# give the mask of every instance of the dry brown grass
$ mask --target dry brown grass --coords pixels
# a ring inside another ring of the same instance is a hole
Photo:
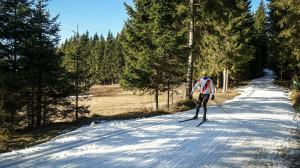
[[[154,111],[155,105],[154,95],[150,95],[149,93],[141,94],[143,93],[136,93],[132,91],[126,91],[122,90],[118,84],[113,85],[105,86],[98,85],[93,86],[87,94],[92,96],[86,100],[80,101],[79,105],[89,105],[90,112],[89,116],[97,115],[104,116],[109,116],[118,115],[124,113],[145,112],[149,112]],[[225,93],[220,93],[222,89],[217,89],[217,93],[215,95],[215,100],[219,103],[229,100],[233,98],[239,94],[239,91],[235,90],[229,89],[228,93],[224,94]],[[184,93],[185,88],[182,87],[174,91],[173,99],[170,97],[170,107],[175,107],[177,102],[185,100]],[[161,93],[159,96],[159,108],[163,111],[167,111],[167,93]],[[199,91],[195,91],[193,95],[194,99],[198,99]],[[215,104],[214,101],[209,101],[207,105],[211,105]]]
[[[300,112],[300,93],[294,90],[293,90],[290,96],[291,100],[292,100],[292,104],[295,110],[298,110],[296,111]]]

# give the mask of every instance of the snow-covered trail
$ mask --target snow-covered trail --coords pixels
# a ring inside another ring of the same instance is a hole
[[[55,138],[49,142],[25,149],[0,155],[0,167],[98,167],[206,167],[238,167],[265,166],[284,167],[288,166],[277,152],[285,147],[289,147],[288,141],[292,138],[290,131],[299,127],[298,119],[290,103],[288,96],[278,87],[272,84],[272,72],[268,70],[266,76],[252,81],[246,86],[242,88],[244,92],[238,97],[219,106],[209,106],[207,115],[209,120],[200,126],[196,127],[200,120],[195,120],[179,123],[178,121],[190,118],[194,115],[195,109],[177,114],[125,121],[116,121],[98,124],[93,127],[85,126],[73,131]]]

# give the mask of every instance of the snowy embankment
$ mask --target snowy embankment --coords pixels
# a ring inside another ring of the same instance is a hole
[[[252,81],[246,86],[241,88],[244,92],[238,97],[219,106],[208,106],[208,121],[196,128],[200,120],[195,120],[179,123],[178,121],[190,118],[194,115],[195,109],[177,114],[135,120],[107,122],[91,126],[85,126],[55,138],[49,142],[25,149],[0,155],[0,167],[102,167],[215,167],[258,167],[262,166],[289,167],[277,152],[285,148],[289,148],[289,142],[292,138],[290,130],[299,128],[298,119],[287,95],[278,87],[272,84],[272,72],[266,70],[267,76]]]

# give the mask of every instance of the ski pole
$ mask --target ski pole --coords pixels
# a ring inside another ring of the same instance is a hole
[[[196,105],[197,107],[198,105],[198,101],[194,101],[194,102]]]
[[[231,117],[229,113],[215,100],[214,100],[217,105],[227,114],[230,116],[230,119]]]

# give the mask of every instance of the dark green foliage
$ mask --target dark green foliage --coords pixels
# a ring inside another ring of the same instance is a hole
[[[40,1],[36,2],[27,0],[1,0],[0,15],[1,19],[0,24],[0,28],[1,80],[1,102],[0,123],[5,125],[5,127],[12,127],[20,125],[37,126],[48,124],[52,120],[58,118],[74,117],[74,109],[71,104],[69,99],[65,98],[74,93],[74,87],[70,86],[70,75],[61,66],[62,59],[62,54],[56,51],[59,40],[59,24],[56,23],[58,16],[51,18],[50,14],[46,11],[46,1]]]
[[[253,58],[254,48],[251,43],[253,38],[253,19],[249,12],[250,7],[249,6],[250,2],[246,0],[228,0],[226,3],[222,1],[207,2],[205,5],[214,6],[214,10],[211,11],[201,8],[196,10],[199,16],[200,21],[196,22],[196,27],[201,27],[196,31],[198,32],[197,43],[200,50],[196,53],[195,68],[194,70],[196,79],[201,76],[201,72],[204,70],[208,70],[211,77],[217,77],[219,82],[220,80],[223,69],[229,69],[230,77],[234,82],[247,79],[248,63]]]
[[[80,107],[71,103],[67,96],[83,94],[92,84],[109,84],[120,83],[124,89],[136,89],[155,94],[156,104],[158,110],[158,98],[159,92],[169,92],[172,88],[185,83],[189,51],[193,52],[194,58],[194,79],[198,79],[202,70],[208,70],[211,78],[221,84],[222,72],[228,68],[231,81],[235,82],[263,75],[263,68],[267,67],[273,69],[281,79],[300,81],[299,62],[300,57],[299,22],[299,2],[295,0],[270,0],[268,19],[262,0],[256,12],[251,15],[249,11],[250,0],[211,0],[195,1],[194,12],[190,10],[189,1],[173,0],[134,0],[135,7],[131,7],[125,4],[129,17],[122,32],[114,37],[110,31],[106,38],[97,34],[90,38],[88,31],[81,35],[77,32],[74,36],[66,40],[58,49],[59,34],[59,26],[56,22],[58,16],[52,18],[46,10],[47,1],[13,0],[0,0],[0,122],[1,126],[26,123],[31,126],[37,126],[51,122],[51,120],[60,118],[69,119],[74,118],[74,113],[76,109],[76,120],[79,114],[83,115],[88,112],[87,107]],[[194,43],[189,50],[188,45],[188,30],[191,17],[195,20],[194,33]]]
[[[263,69],[268,67],[267,60],[268,62],[268,52],[267,54],[268,48],[267,29],[267,20],[266,11],[262,0],[256,12],[253,16],[254,20],[254,27],[255,31],[254,35],[253,44],[255,47],[255,55],[254,59],[250,62],[250,78],[259,77],[263,75]]]
[[[124,64],[124,57],[122,53],[122,47],[120,43],[121,36],[119,34],[115,39],[112,34],[109,32],[106,41],[101,34],[100,39],[96,33],[93,38],[89,38],[88,33],[82,35],[74,36],[67,40],[65,42],[59,49],[60,52],[64,53],[62,65],[69,73],[75,73],[76,69],[76,65],[77,53],[79,54],[79,74],[80,82],[85,85],[102,84],[112,84],[118,82],[120,78],[120,74],[122,71]]]
[[[115,41],[112,33],[109,32],[107,37],[105,45],[105,49],[103,59],[104,66],[105,64],[103,71],[104,69],[103,73],[105,77],[104,83],[107,84],[113,84],[113,79],[115,67],[114,66],[116,62],[116,58],[114,54]]]
[[[125,67],[124,72],[122,75],[121,86],[126,89],[136,89],[144,91],[149,91],[155,94],[156,106],[156,110],[158,110],[158,95],[159,91],[169,90],[170,86],[181,83],[185,72],[184,72],[187,61],[187,49],[183,47],[187,42],[187,28],[182,28],[177,25],[185,19],[181,17],[180,10],[176,10],[181,6],[175,1],[168,0],[148,1],[137,0],[135,3],[135,10],[131,7],[125,4],[128,13],[130,17],[126,23],[125,31],[126,37],[123,42],[125,58]]]
[[[125,32],[123,31],[122,30],[121,34],[117,34],[116,41],[115,39],[115,44],[113,54],[115,58],[115,63],[113,65],[113,73],[112,77],[116,80],[113,82],[118,82],[120,81],[120,77],[123,72],[123,68],[125,65],[125,59],[123,53],[123,47],[121,43],[123,41],[124,41],[125,36]]]
[[[299,1],[295,0],[270,0],[269,6],[269,51],[272,69],[274,69],[279,79],[284,80],[289,80],[291,81],[300,79],[296,76],[300,76],[299,68],[300,50],[300,27],[299,23],[300,11],[299,12],[300,5]]]
[[[27,84],[24,64],[27,58],[23,56],[26,42],[29,33],[29,28],[30,26],[27,21],[29,20],[33,11],[31,8],[32,4],[33,3],[26,0],[19,0],[21,1],[13,0],[0,0],[0,55],[1,87],[1,110],[0,121],[6,123],[18,123],[17,112],[27,103],[28,99],[23,99],[29,93],[29,89]]]

